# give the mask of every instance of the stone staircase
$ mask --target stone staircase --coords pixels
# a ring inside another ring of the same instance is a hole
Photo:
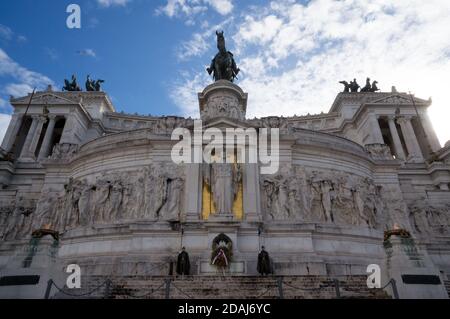
[[[450,299],[450,280],[445,280],[444,283],[447,293]]]
[[[109,286],[105,284],[106,277],[89,277],[89,279],[82,281],[82,289],[72,290],[62,290],[70,294],[85,295],[81,298],[143,299],[166,299],[167,287],[167,281],[170,277],[169,294],[169,299],[278,299],[280,295],[280,280],[284,299],[328,299],[337,298],[334,279],[326,276],[271,276],[267,277],[249,276],[189,276],[183,277],[151,276],[138,276],[114,278]],[[378,289],[368,289],[366,285],[367,276],[347,276],[339,278],[339,286],[340,298],[346,299],[350,298],[379,299],[390,298],[385,291]],[[59,291],[53,298],[78,298],[74,296],[68,296]],[[92,293],[88,293],[94,289],[101,286]]]

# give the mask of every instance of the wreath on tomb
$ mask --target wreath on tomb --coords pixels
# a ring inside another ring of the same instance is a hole
[[[403,238],[411,238],[411,234],[407,230],[403,229],[395,229],[391,230],[388,230],[384,232],[384,241],[387,241],[390,237],[394,235]]]
[[[214,238],[212,245],[211,261],[211,265],[221,268],[228,268],[232,260],[232,242],[230,238],[222,233]]]

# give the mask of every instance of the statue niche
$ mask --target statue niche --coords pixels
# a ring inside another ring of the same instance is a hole
[[[202,213],[204,219],[208,219],[210,214],[215,214],[225,216],[233,215],[238,218],[242,218],[242,168],[240,164],[236,162],[236,156],[233,162],[219,162],[217,156],[211,164],[204,164],[202,169],[203,181],[203,202]]]

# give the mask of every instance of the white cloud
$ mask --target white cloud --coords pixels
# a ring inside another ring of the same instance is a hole
[[[1,114],[0,112],[0,144],[2,142],[7,129],[11,118],[11,115],[5,114]]]
[[[198,117],[198,101],[197,96],[192,92],[201,92],[208,83],[210,79],[205,70],[205,73],[199,73],[192,77],[188,72],[184,72],[180,74],[180,78],[184,79],[179,82],[180,83],[175,83],[171,88],[172,93],[170,97],[174,102],[177,105],[183,110],[184,115],[194,117]]]
[[[267,42],[272,41],[274,37],[278,32],[283,22],[282,20],[274,15],[269,15],[260,20],[256,20],[253,16],[247,16],[244,23],[240,29],[236,39],[238,43],[243,43],[247,42],[252,43],[266,44]]]
[[[7,26],[0,24],[0,39],[3,39],[9,41],[15,39],[17,42],[22,43],[26,42],[27,40],[27,38],[23,35],[16,35],[12,29]]]
[[[44,50],[45,54],[49,56],[51,60],[57,60],[59,58],[59,54],[58,53],[55,49],[46,47],[45,49],[44,47]]]
[[[187,22],[191,25],[194,24],[193,17],[200,13],[204,12],[211,8],[221,15],[227,15],[231,13],[233,9],[233,5],[232,0],[167,0],[167,3],[163,6],[158,7],[156,10],[156,14],[163,14],[169,17],[179,17],[183,16],[188,18]]]
[[[28,41],[27,37],[23,36],[24,35],[19,35],[17,38],[18,42],[23,43]]]
[[[177,51],[177,57],[181,60],[185,60],[193,56],[197,56],[202,55],[208,48],[209,50],[210,45],[205,39],[205,34],[195,33],[190,40],[182,43]]]
[[[209,24],[205,24],[200,28],[205,29],[202,33],[197,32],[192,35],[190,39],[181,43],[177,49],[176,55],[178,59],[182,61],[187,60],[193,57],[201,56],[210,49],[216,38],[215,31],[224,29],[228,25],[230,25],[234,19],[233,17],[229,17],[218,24],[211,26]]]
[[[9,77],[14,79],[15,83],[11,83],[6,85],[2,89],[0,93],[7,94],[17,94],[16,97],[31,92],[33,87],[37,87],[38,89],[42,89],[51,83],[53,86],[53,81],[44,75],[27,69],[19,64],[13,60],[0,48],[0,76]]]
[[[177,58],[182,61],[188,60],[193,57],[200,56],[202,55],[211,48],[211,44],[214,43],[216,37],[215,32],[217,30],[223,29],[223,27],[229,24],[233,21],[233,17],[229,17],[220,23],[212,26],[203,26],[209,28],[201,33],[197,32],[193,34],[191,38],[187,41],[182,42],[177,49]]]
[[[104,7],[119,6],[125,6],[132,0],[97,0],[97,1],[100,5],[100,6]]]
[[[28,84],[25,83],[19,84],[12,83],[5,86],[4,93],[10,95],[10,96],[19,97],[24,96],[33,91],[33,87]]]
[[[13,36],[14,33],[13,32],[10,28],[4,25],[0,24],[0,37],[7,40],[11,40]]]
[[[92,49],[85,49],[77,51],[78,54],[82,56],[94,57],[95,59],[96,55],[96,52]]]
[[[205,0],[206,4],[207,3],[215,9],[218,13],[222,15],[226,15],[232,12],[233,8],[233,5],[231,0]]]
[[[450,107],[447,103],[446,91],[448,84],[447,78],[450,73],[450,1],[432,0],[428,1],[412,0],[407,2],[380,0],[349,1],[317,0],[303,4],[288,0],[275,2],[246,11],[241,23],[237,24],[227,37],[227,42],[234,39],[236,60],[242,71],[240,86],[249,93],[248,116],[287,115],[327,112],[335,96],[342,89],[338,81],[356,78],[363,83],[367,76],[377,80],[382,90],[387,91],[395,84],[400,91],[413,91],[417,96],[425,98],[433,96],[433,105],[430,109],[430,114],[442,143],[450,138],[450,133],[445,123],[450,116]],[[196,99],[186,97],[177,105],[189,115],[197,104]],[[193,88],[193,81],[186,80],[178,90],[187,94],[187,89]],[[196,105],[187,105],[187,100]],[[186,75],[186,79],[197,78]],[[190,93],[195,97],[196,90]]]

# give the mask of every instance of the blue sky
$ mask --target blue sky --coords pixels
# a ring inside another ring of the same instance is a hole
[[[232,51],[242,72],[238,84],[249,93],[248,116],[287,115],[327,112],[341,86],[336,82],[357,77],[362,84],[367,76],[377,80],[383,91],[390,91],[393,84],[401,91],[410,91],[423,98],[434,97],[430,114],[442,144],[450,138],[450,132],[447,128],[450,107],[447,95],[450,66],[450,1],[444,0],[421,1],[353,0],[340,1],[330,0],[301,1],[287,0],[276,1],[198,0],[72,0],[68,1],[40,0],[0,1],[0,133],[6,129],[8,117],[12,110],[8,102],[9,96],[26,94],[34,86],[44,88],[48,82],[60,89],[64,79],[75,73],[83,87],[86,74],[106,80],[103,88],[111,98],[117,110],[132,113],[162,115],[171,114],[198,116],[196,93],[211,81],[205,70],[216,50],[214,30],[224,29],[228,48]],[[66,8],[71,2],[81,6],[82,29],[67,29],[66,24]]]
[[[115,6],[105,7],[94,1],[41,1],[0,1],[0,23],[14,33],[11,37],[1,39],[0,46],[10,58],[28,69],[46,76],[52,80],[57,88],[61,88],[64,77],[68,78],[73,72],[77,75],[80,83],[84,84],[86,74],[90,74],[95,78],[105,79],[104,88],[112,98],[118,110],[148,114],[167,114],[180,112],[167,94],[172,79],[176,78],[179,68],[202,65],[200,61],[185,63],[179,61],[176,57],[177,45],[192,32],[192,28],[186,27],[183,20],[171,19],[164,15],[156,15],[157,6],[164,5],[163,1],[135,1],[124,6]],[[78,3],[82,11],[82,29],[67,29],[66,24],[66,6],[71,3]],[[13,76],[1,76],[0,86],[4,87],[14,81]],[[2,98],[7,99],[9,93],[2,90]],[[10,106],[4,105],[2,109],[7,111]],[[218,15],[212,12],[211,16]]]

